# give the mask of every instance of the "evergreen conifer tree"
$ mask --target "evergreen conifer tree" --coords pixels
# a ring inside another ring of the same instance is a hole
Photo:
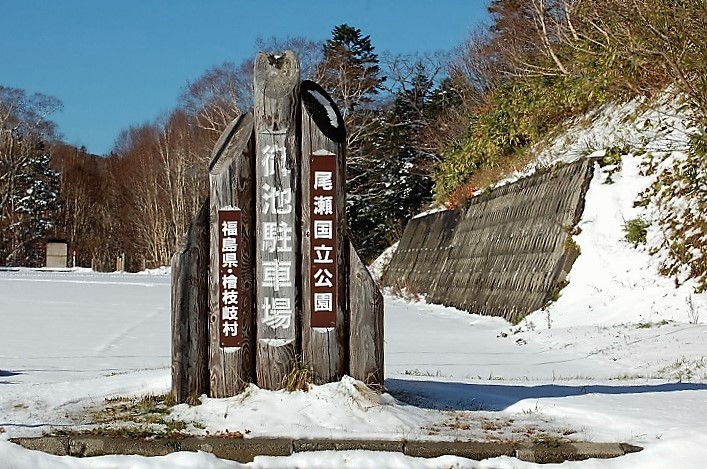
[[[22,240],[22,247],[16,254],[16,260],[20,265],[42,266],[45,260],[44,251],[48,235],[54,226],[57,213],[59,186],[59,174],[50,167],[50,156],[43,143],[35,149],[35,154],[28,160],[19,178],[18,190],[14,197],[16,210],[21,216],[14,229]]]
[[[369,35],[362,35],[361,30],[345,24],[341,24],[335,27],[332,32],[332,38],[326,41],[323,51],[324,59],[319,72],[319,81],[341,108],[344,118],[352,113],[362,104],[371,102],[373,95],[377,94],[385,80],[381,75],[378,56],[375,52]]]
[[[55,139],[54,123],[46,119],[47,115],[61,107],[61,103],[54,98],[39,94],[27,96],[24,90],[0,86],[0,232],[4,233],[0,241],[0,265],[43,266],[46,239],[55,218],[58,195],[58,175],[50,166],[50,156],[46,142]]]

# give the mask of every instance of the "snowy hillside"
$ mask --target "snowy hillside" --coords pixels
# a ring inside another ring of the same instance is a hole
[[[616,163],[597,170],[587,195],[586,206],[574,240],[580,247],[581,253],[571,272],[568,285],[562,292],[560,299],[544,311],[539,311],[527,318],[526,325],[560,327],[630,323],[655,324],[666,321],[694,323],[707,319],[707,296],[699,293],[699,279],[690,279],[686,268],[679,269],[672,277],[657,275],[670,256],[671,234],[665,227],[665,219],[683,216],[682,210],[690,210],[693,200],[676,197],[667,204],[641,196],[655,183],[663,171],[671,171],[676,162],[685,160],[691,131],[689,117],[679,111],[679,100],[665,97],[657,105],[644,109],[635,101],[623,106],[610,107],[595,115],[589,128],[581,122],[539,156],[539,162],[546,165],[561,159],[571,160],[585,155],[601,157],[618,148]],[[632,219],[645,221],[645,244],[626,241],[627,225]],[[706,253],[695,250],[696,257]]]

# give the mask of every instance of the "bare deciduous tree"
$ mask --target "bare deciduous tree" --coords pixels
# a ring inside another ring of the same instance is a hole
[[[231,121],[249,107],[252,102],[252,61],[247,61],[240,65],[230,62],[226,62],[207,71],[198,79],[187,86],[180,98],[181,105],[186,112],[196,117],[198,125],[203,128],[220,134]]]
[[[489,8],[493,20],[494,46],[503,57],[502,61],[512,66],[508,71],[515,75],[567,75],[569,72],[558,51],[558,46],[568,35],[566,31],[572,32],[573,24],[570,19],[571,6],[569,0],[493,0]],[[532,60],[536,53],[549,58],[552,63],[542,64]]]

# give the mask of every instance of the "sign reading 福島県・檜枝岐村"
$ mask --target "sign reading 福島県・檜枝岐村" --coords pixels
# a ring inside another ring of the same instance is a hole
[[[218,257],[220,261],[219,276],[219,319],[220,341],[221,347],[240,347],[243,343],[243,315],[240,310],[240,300],[242,293],[241,265],[242,261],[241,242],[241,209],[224,209],[218,211],[219,240]]]

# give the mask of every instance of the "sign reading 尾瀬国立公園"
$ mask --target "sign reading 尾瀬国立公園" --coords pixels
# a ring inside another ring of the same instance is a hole
[[[311,238],[311,250],[309,272],[311,284],[311,298],[304,301],[311,301],[311,327],[335,327],[337,314],[337,253],[339,249],[337,235],[337,155],[326,151],[317,151],[310,156],[310,203],[311,224],[310,228]]]
[[[218,211],[219,241],[219,257],[220,261],[219,276],[219,319],[220,341],[221,347],[239,347],[243,345],[243,325],[244,315],[241,311],[240,302],[242,295],[241,267],[242,261],[241,238],[241,209],[223,209]]]

